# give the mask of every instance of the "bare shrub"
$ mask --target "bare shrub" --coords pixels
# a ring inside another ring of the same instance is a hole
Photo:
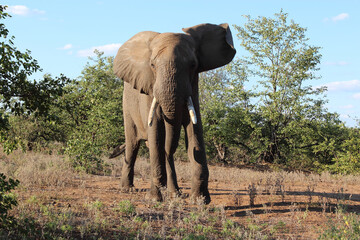
[[[242,202],[241,192],[240,194],[240,192],[235,190],[235,191],[232,192],[233,201],[235,205],[236,206],[241,206]]]
[[[251,183],[248,187],[249,200],[249,204],[252,208],[255,204],[254,205],[255,199],[257,195],[257,188],[255,183]]]
[[[123,156],[115,158],[108,159],[110,158],[105,158],[104,161],[105,164],[109,166],[110,174],[110,176],[114,177],[118,177],[122,175],[121,174],[123,164],[125,157]]]
[[[319,201],[318,199],[319,204],[320,203],[322,210],[323,215],[325,215],[325,214],[327,210],[328,209],[329,209],[330,202],[328,198],[326,197],[325,197],[325,193],[323,193],[324,196],[320,196],[322,195],[318,196]]]
[[[17,179],[21,182],[21,185],[29,187],[32,186],[46,186],[63,187],[67,185],[73,185],[75,184],[73,180],[76,178],[77,174],[74,172],[69,163],[63,156],[59,155],[48,155],[40,153],[30,152],[24,153],[20,151],[17,151],[5,157],[6,161],[1,162],[2,171],[9,176],[13,177]]]

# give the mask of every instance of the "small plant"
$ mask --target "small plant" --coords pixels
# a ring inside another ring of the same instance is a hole
[[[309,202],[310,203],[312,203],[312,197],[314,194],[315,188],[315,184],[313,183],[309,183],[307,186],[307,191]]]
[[[33,195],[26,201],[28,204],[34,205],[38,205],[39,204],[39,200],[37,196]]]
[[[236,226],[236,223],[229,219],[226,219],[223,223],[222,228],[223,226],[222,232],[225,236],[229,236],[229,237],[233,235],[234,234],[234,230]]]
[[[135,215],[136,211],[136,207],[128,200],[123,200],[118,203],[118,207],[115,209],[118,211],[122,214],[129,216],[131,216]]]
[[[285,198],[286,194],[284,183],[285,177],[284,178],[283,174],[279,174],[276,179],[275,184],[276,190],[276,194],[282,195],[281,196],[282,202],[285,202]]]
[[[281,194],[282,195],[285,190],[284,189],[284,181],[285,179],[283,175],[282,174],[278,174],[275,181],[276,192],[277,194]]]
[[[325,194],[323,194],[324,196],[319,196],[319,202],[322,208],[322,213],[325,214],[327,209],[328,209],[330,204],[328,199],[329,198],[325,197],[324,198]]]
[[[267,204],[265,203],[262,204],[264,211],[265,214],[268,214],[272,211],[271,210]]]
[[[88,206],[90,207],[90,208],[95,210],[99,210],[103,209],[104,205],[101,201],[97,200]]]
[[[183,240],[204,240],[209,239],[204,235],[198,235],[191,233],[190,234],[184,237]]]
[[[345,204],[346,196],[345,198],[344,188],[341,187],[341,188],[337,190],[336,198],[337,202],[337,205],[346,210],[347,205]]]
[[[270,234],[273,234],[279,231],[282,232],[288,232],[289,229],[286,227],[286,223],[280,220],[279,222],[275,224],[276,225],[272,227],[270,232],[272,233]]]

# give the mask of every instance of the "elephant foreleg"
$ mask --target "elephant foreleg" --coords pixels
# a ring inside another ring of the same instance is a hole
[[[166,134],[165,141],[166,165],[167,179],[167,190],[172,193],[176,195],[180,195],[180,189],[178,185],[174,162],[174,158],[173,156],[177,148],[180,135],[181,127],[181,122],[178,122],[174,124],[171,124],[167,122],[165,122],[165,130]],[[179,116],[178,121],[182,120]]]
[[[192,171],[191,194],[191,198],[194,200],[199,197],[203,197],[206,204],[207,204],[211,201],[210,196],[208,189],[208,184],[209,172],[207,164],[204,142],[203,137],[203,132],[201,122],[200,115],[198,115],[198,123],[194,125],[190,120],[185,127],[186,129],[186,134],[188,141],[188,155],[190,162]]]
[[[164,143],[165,137],[164,122],[154,119],[152,126],[148,128],[148,142],[150,155],[151,175],[151,186],[148,195],[149,198],[158,201],[162,201],[162,198],[160,189],[166,186],[167,179],[166,170]]]
[[[176,194],[174,195],[179,195],[180,193],[180,189],[177,182],[177,178],[175,168],[173,155],[168,155],[166,159],[166,163],[167,181],[167,190],[170,192]]]

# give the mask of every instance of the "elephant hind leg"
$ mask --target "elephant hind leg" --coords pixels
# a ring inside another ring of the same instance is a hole
[[[121,185],[122,191],[129,191],[130,189],[134,187],[134,167],[140,144],[140,140],[138,139],[137,138],[135,125],[130,125],[125,124],[125,160],[123,165],[122,172]]]

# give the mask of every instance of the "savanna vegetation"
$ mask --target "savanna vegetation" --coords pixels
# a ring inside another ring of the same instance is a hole
[[[62,75],[56,77],[46,74],[39,80],[30,79],[33,73],[42,70],[37,61],[31,57],[31,52],[18,50],[10,33],[3,22],[0,23],[0,140],[3,153],[0,161],[0,238],[19,239],[108,239],[135,238],[214,239],[218,238],[237,239],[269,239],[281,237],[302,237],[314,220],[322,222],[308,237],[357,239],[360,229],[360,219],[356,205],[360,192],[355,190],[359,183],[360,159],[360,123],[355,127],[347,127],[340,119],[338,114],[326,110],[326,88],[314,88],[321,59],[321,46],[312,46],[306,35],[306,29],[288,18],[288,14],[281,11],[272,17],[246,17],[247,21],[243,26],[233,25],[242,46],[234,46],[245,56],[240,56],[230,64],[220,69],[202,73],[200,79],[200,98],[207,153],[210,164],[210,185],[219,196],[214,198],[215,205],[189,204],[186,199],[167,199],[162,203],[147,202],[141,193],[119,194],[115,184],[120,173],[121,161],[107,159],[114,149],[124,143],[122,104],[123,83],[112,72],[113,59],[96,50],[96,57],[90,59],[78,78],[70,79]],[[179,180],[186,196],[187,165],[185,143],[181,140],[176,155]],[[140,152],[144,160],[136,168],[139,187],[145,189],[148,178],[147,150],[144,144]],[[4,6],[0,6],[0,19],[9,18]],[[286,217],[276,218],[276,212],[286,212]],[[267,171],[261,172],[247,169],[260,167]],[[50,194],[39,193],[39,189],[46,189]],[[78,196],[84,196],[85,203],[80,201]],[[99,193],[94,197],[91,192]]]

